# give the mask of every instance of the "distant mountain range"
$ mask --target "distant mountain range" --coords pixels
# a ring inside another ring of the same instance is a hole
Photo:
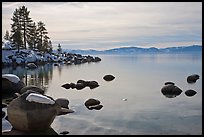
[[[135,54],[146,53],[150,54],[159,53],[190,53],[194,52],[199,53],[197,52],[202,53],[202,46],[200,45],[194,45],[190,46],[186,46],[176,47],[158,48],[153,47],[149,48],[133,47],[125,47],[117,48],[106,50],[101,51],[97,50],[70,50],[64,49],[63,51],[72,53],[83,54],[121,54],[119,55],[124,54],[124,55],[128,54],[131,55]]]

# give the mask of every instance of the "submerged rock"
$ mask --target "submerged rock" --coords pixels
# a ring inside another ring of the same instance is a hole
[[[193,96],[198,92],[195,91],[190,89],[190,90],[185,91],[185,95],[190,97]]]
[[[187,77],[187,82],[190,83],[194,83],[199,79],[199,75],[195,74],[194,74],[192,75],[191,75]]]

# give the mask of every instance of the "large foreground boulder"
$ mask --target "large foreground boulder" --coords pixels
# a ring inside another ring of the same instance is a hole
[[[54,119],[59,112],[59,111],[61,107],[56,103],[54,99],[48,96],[40,94],[36,92],[30,90],[15,99],[11,101],[7,108],[8,118],[9,121],[14,128],[18,130],[28,132],[41,131],[49,129]]]

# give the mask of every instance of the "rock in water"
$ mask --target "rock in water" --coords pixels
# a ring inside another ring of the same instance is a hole
[[[61,108],[55,101],[54,99],[48,96],[40,94],[36,92],[30,90],[23,94],[19,97],[11,101],[7,108],[8,115],[8,119],[11,124],[15,129],[27,132],[40,131],[46,130],[51,127],[50,126]]]
[[[182,92],[182,90],[176,86],[171,84],[168,84],[164,86],[164,88],[163,86],[161,90],[162,94],[169,98],[173,98],[181,94]]]
[[[195,74],[194,74],[192,75],[191,75],[187,77],[187,82],[190,83],[194,83],[199,79],[199,75]]]
[[[193,96],[198,92],[195,91],[190,89],[190,90],[185,91],[185,95],[190,97]]]
[[[2,78],[5,78],[9,80],[10,82],[17,83],[20,81],[19,77],[13,74],[4,74],[3,73]]]
[[[11,95],[15,93],[15,92],[19,93],[22,88],[26,86],[25,85],[19,78],[19,77],[13,74],[3,74],[2,77],[2,94],[5,95],[9,95],[9,94]]]
[[[58,103],[61,107],[69,109],[68,104],[69,106],[69,100],[65,98],[59,98],[55,100],[57,104]]]
[[[112,75],[106,75],[102,78],[107,81],[111,81],[115,79],[116,78]]]

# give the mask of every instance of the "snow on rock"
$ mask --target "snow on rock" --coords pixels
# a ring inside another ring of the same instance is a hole
[[[14,48],[12,47],[13,45],[10,41],[6,40],[3,42],[2,49],[9,50]]]
[[[26,98],[27,101],[31,102],[35,102],[45,104],[53,104],[56,102],[47,97],[43,95],[34,93],[30,93]]]
[[[20,81],[19,77],[13,74],[4,74],[3,73],[2,78],[5,78],[14,83],[18,83]]]

